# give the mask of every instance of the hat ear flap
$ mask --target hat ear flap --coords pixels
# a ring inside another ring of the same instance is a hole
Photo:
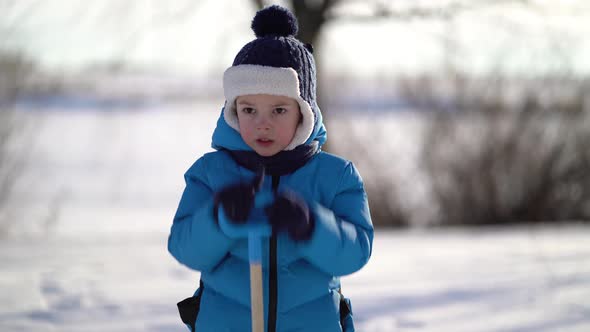
[[[304,45],[307,50],[312,54],[313,54],[314,50],[312,45],[309,43],[305,43]]]

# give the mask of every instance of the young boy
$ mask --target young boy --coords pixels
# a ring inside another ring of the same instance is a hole
[[[167,250],[181,263],[202,273],[200,284],[194,296],[178,304],[182,318],[193,332],[251,331],[249,269],[247,239],[234,239],[223,232],[219,219],[222,211],[230,224],[245,224],[254,206],[254,197],[260,189],[274,192],[274,199],[264,210],[272,230],[272,236],[264,241],[262,257],[264,317],[266,332],[307,331],[354,331],[349,300],[341,295],[339,277],[359,270],[368,262],[372,250],[373,230],[367,199],[361,178],[352,163],[319,150],[327,138],[315,94],[315,67],[311,45],[302,43],[294,37],[298,28],[296,18],[286,8],[272,6],[259,11],[251,24],[257,38],[244,46],[224,74],[223,84],[226,101],[212,138],[212,145],[217,151],[203,155],[185,174],[186,186],[173,222]]]

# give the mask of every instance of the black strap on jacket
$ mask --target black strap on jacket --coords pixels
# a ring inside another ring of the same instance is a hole
[[[202,281],[201,280],[199,286],[200,290],[198,295],[187,298],[177,304],[179,312],[182,322],[190,326],[191,332],[195,332],[196,327],[195,326],[196,321],[200,308],[201,297],[203,293],[204,289]]]
[[[344,329],[345,321],[346,317],[351,314],[351,309],[349,301],[345,298],[341,291],[341,288],[339,288],[338,291],[340,295],[340,306],[339,304],[340,320],[341,325]]]
[[[269,286],[269,295],[267,330],[267,332],[276,332],[277,311],[278,301],[278,288],[277,245],[277,238],[276,234],[272,234],[270,238],[269,249],[269,274],[268,278]],[[274,175],[272,177],[272,190],[275,194],[278,189],[280,180],[280,176]]]

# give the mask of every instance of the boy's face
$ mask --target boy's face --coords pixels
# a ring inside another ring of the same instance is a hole
[[[261,156],[271,156],[281,151],[291,143],[301,118],[298,102],[292,98],[280,96],[261,94],[245,95],[241,96],[236,99],[236,107],[241,136],[246,143],[250,147]]]

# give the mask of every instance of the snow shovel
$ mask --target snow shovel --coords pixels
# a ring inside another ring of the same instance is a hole
[[[262,245],[263,237],[271,237],[271,228],[264,213],[263,209],[273,201],[273,194],[269,191],[259,191],[255,197],[255,206],[249,217],[247,222],[241,225],[237,225],[229,222],[224,213],[223,209],[219,209],[219,224],[224,233],[233,238],[248,238],[248,248],[250,271],[250,285],[252,332],[264,332],[264,326],[263,286],[262,271]]]

